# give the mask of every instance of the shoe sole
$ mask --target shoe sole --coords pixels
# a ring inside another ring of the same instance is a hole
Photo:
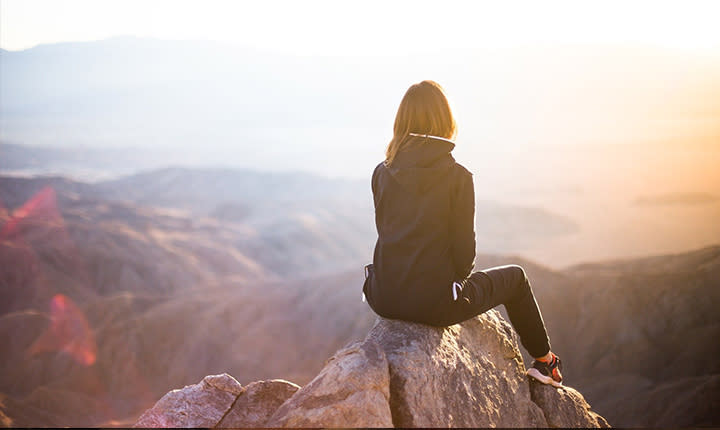
[[[547,385],[551,385],[558,388],[563,387],[562,383],[556,381],[550,377],[544,375],[534,368],[530,368],[527,372],[527,375],[532,377],[538,381],[542,383]]]

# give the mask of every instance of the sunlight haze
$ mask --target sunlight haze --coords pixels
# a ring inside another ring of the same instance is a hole
[[[580,45],[631,43],[711,52],[720,48],[720,32],[717,25],[720,3],[713,1],[681,1],[537,2],[389,1],[344,2],[330,1],[212,1],[196,2],[161,0],[106,0],[4,0],[0,3],[1,17],[0,43],[4,49],[20,50],[44,43],[98,40],[121,35],[167,39],[224,41],[258,49],[305,55],[388,55],[448,51],[470,53],[476,49],[540,43]]]

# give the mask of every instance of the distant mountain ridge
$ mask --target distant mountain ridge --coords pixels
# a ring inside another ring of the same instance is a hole
[[[19,195],[21,189],[38,190],[41,184],[54,184],[59,194],[65,189],[82,189],[85,195],[142,207],[181,210],[194,217],[209,217],[221,223],[240,223],[260,233],[256,240],[287,250],[287,256],[298,248],[309,254],[310,250],[328,249],[307,261],[311,266],[322,264],[324,256],[347,256],[347,265],[362,265],[372,253],[376,235],[373,219],[372,194],[367,180],[328,178],[304,172],[272,172],[249,169],[195,168],[172,167],[147,171],[114,179],[89,184],[57,178],[0,178],[0,184],[5,180],[7,190]],[[574,234],[580,228],[573,220],[541,208],[509,205],[491,201],[477,201],[476,230],[481,238],[480,249],[493,249],[499,252],[535,245],[549,238]],[[275,260],[274,268],[287,267],[285,274],[300,267],[296,264],[287,265],[290,259],[283,257],[283,261]],[[28,192],[24,192],[25,200],[32,195]],[[16,205],[25,202],[14,199]]]
[[[656,140],[658,134],[685,136],[689,127],[663,134],[666,127],[698,120],[692,112],[702,112],[710,121],[720,113],[720,83],[717,79],[720,61],[715,57],[638,46],[546,49],[539,47],[514,48],[498,52],[476,51],[462,55],[351,57],[299,56],[260,52],[240,46],[207,41],[179,41],[120,37],[97,41],[42,45],[21,51],[3,51],[0,66],[0,123],[3,142],[71,147],[84,146],[106,148],[133,145],[166,149],[175,162],[270,166],[273,162],[290,169],[314,163],[314,171],[358,177],[373,167],[391,135],[395,109],[409,83],[408,76],[421,76],[444,80],[464,106],[474,106],[465,113],[467,134],[462,139],[507,144],[557,141],[562,135],[556,127],[571,135],[563,143],[576,143],[589,137],[582,127],[571,133],[572,119],[580,120],[578,104],[606,104],[609,115],[589,114],[581,120],[597,134],[610,133],[599,141],[627,141],[609,131],[622,128],[626,133],[651,133],[637,140]],[[547,111],[547,97],[527,98],[525,92],[546,91],[549,83],[557,87],[552,96],[553,115],[537,118],[535,113]],[[702,138],[716,141],[716,130],[701,133],[690,129],[690,141]],[[625,103],[625,99],[650,99],[643,106]],[[614,116],[614,106],[632,110],[621,117]],[[522,69],[533,70],[525,76],[514,72]],[[686,111],[670,110],[676,105],[685,107]],[[472,151],[473,158],[484,155],[482,151]],[[515,128],[516,121],[531,123]],[[636,125],[651,118],[647,126]],[[552,123],[542,127],[533,122]]]

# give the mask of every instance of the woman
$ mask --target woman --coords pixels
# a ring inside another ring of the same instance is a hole
[[[394,124],[394,135],[387,148],[385,160],[375,168],[372,178],[372,187],[378,236],[372,265],[366,267],[366,279],[363,290],[370,306],[380,316],[439,326],[446,326],[461,322],[484,312],[500,304],[504,304],[511,322],[518,333],[522,344],[536,360],[527,373],[541,382],[561,386],[560,360],[551,351],[543,320],[524,270],[515,264],[473,272],[475,253],[474,211],[475,207],[472,174],[452,158],[456,126],[448,102],[440,85],[432,81],[423,81],[410,87],[401,101]]]

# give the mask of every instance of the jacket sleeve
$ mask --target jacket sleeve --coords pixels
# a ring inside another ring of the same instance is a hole
[[[464,279],[471,274],[474,264],[476,244],[475,231],[475,198],[472,174],[462,168],[462,172],[451,197],[451,215],[450,223],[451,253],[457,281]]]
[[[378,182],[379,178],[380,170],[383,166],[382,162],[377,165],[373,172],[371,180],[371,190],[372,190],[374,206],[377,207],[378,197]]]

